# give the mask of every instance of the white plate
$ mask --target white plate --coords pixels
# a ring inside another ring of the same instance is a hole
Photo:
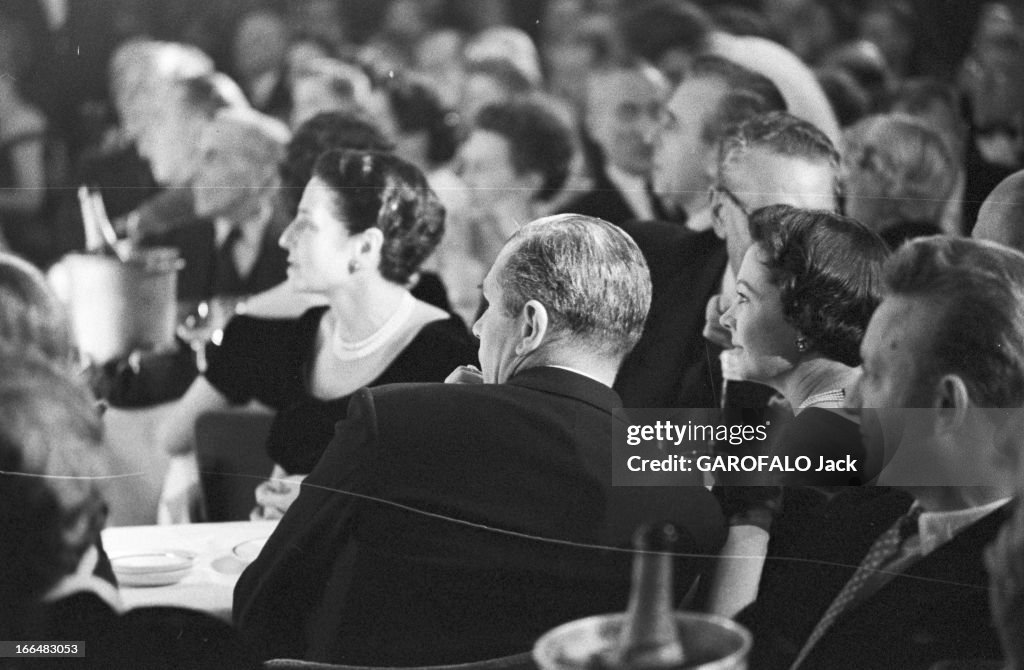
[[[127,586],[153,586],[174,584],[184,578],[192,569],[195,555],[189,552],[174,550],[157,550],[116,556],[110,559],[113,570],[120,584]]]
[[[268,536],[248,540],[237,545],[232,549],[232,553],[240,560],[246,563],[250,563],[257,558],[270,537]]]

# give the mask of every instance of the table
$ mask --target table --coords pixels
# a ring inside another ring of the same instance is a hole
[[[170,549],[183,550],[196,554],[194,566],[189,574],[177,584],[157,587],[120,587],[122,601],[127,608],[147,606],[175,606],[201,610],[230,621],[234,586],[246,563],[232,555],[232,548],[245,541],[269,536],[276,527],[278,521],[208,523],[156,526],[128,526],[107,528],[102,533],[103,544],[110,557],[149,550]]]

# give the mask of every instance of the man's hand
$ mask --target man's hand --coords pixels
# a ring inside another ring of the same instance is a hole
[[[457,368],[445,378],[445,383],[454,384],[480,384],[484,383],[483,375],[480,369],[472,365],[464,365]]]
[[[703,337],[718,346],[724,349],[731,349],[732,347],[730,331],[720,324],[720,316],[727,311],[729,304],[725,301],[723,296],[719,294],[711,297],[706,308],[706,321],[703,333]]]
[[[273,520],[282,518],[301,491],[301,484],[307,475],[289,475],[279,466],[275,466],[274,471],[269,479],[263,482],[256,488],[255,497],[257,505],[250,514],[250,520]]]

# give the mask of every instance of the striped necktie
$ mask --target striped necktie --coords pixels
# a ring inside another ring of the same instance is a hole
[[[789,670],[796,670],[803,662],[817,643],[829,629],[838,617],[845,612],[856,599],[868,580],[899,555],[900,548],[907,539],[918,532],[918,521],[923,509],[915,504],[910,510],[897,520],[895,524],[877,539],[854,574],[832,602],[816,626]]]

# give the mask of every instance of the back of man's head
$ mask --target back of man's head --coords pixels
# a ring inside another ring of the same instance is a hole
[[[285,125],[277,119],[251,109],[226,108],[219,110],[203,131],[199,146],[204,149],[215,147],[219,152],[240,157],[246,161],[252,173],[263,175],[268,179],[272,174],[274,186],[278,183],[278,167],[285,154],[287,145],[290,139],[290,133]]]
[[[972,232],[972,238],[993,241],[1024,252],[1024,170],[1005,178],[989,195],[982,204],[976,224]]]
[[[641,335],[651,302],[651,283],[646,261],[634,241],[619,228],[601,219],[575,214],[567,214],[543,218],[523,226],[509,242],[511,249],[502,268],[500,279],[504,293],[503,307],[507,314],[518,315],[529,300],[537,300],[548,312],[552,342],[612,360],[617,364],[632,350]]]
[[[1024,405],[1024,254],[992,242],[938,236],[914,240],[902,246],[885,265],[886,294],[925,300],[934,308],[929,351],[919,352],[917,388],[933,384],[946,375],[955,374],[964,381],[973,404],[979,407],[1018,408]]]

